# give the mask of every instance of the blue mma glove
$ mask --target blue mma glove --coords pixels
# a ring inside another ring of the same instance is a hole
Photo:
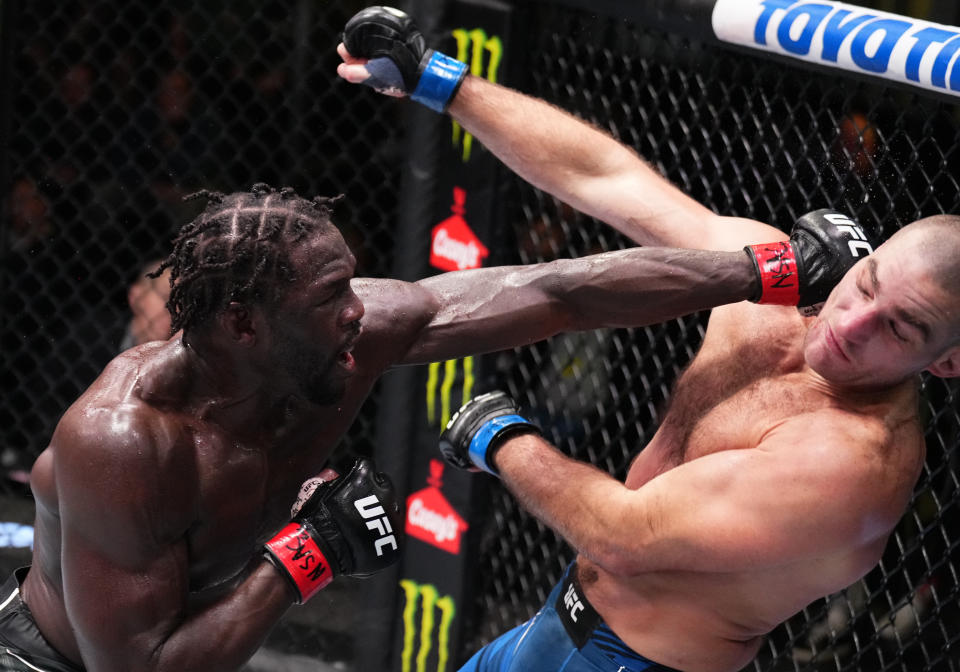
[[[346,50],[354,57],[369,59],[365,66],[371,76],[363,83],[386,95],[408,95],[414,100],[440,113],[446,110],[467,74],[466,64],[427,48],[425,41],[412,19],[400,10],[383,6],[373,6],[360,11],[347,22],[342,38]]]
[[[539,428],[518,414],[518,406],[505,392],[497,391],[478,396],[461,407],[448,423],[439,440],[440,451],[447,462],[458,468],[475,472],[482,470],[495,475],[499,475],[494,465],[492,458],[505,439],[518,434],[542,434]]]

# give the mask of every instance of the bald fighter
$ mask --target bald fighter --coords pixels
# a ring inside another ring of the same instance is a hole
[[[623,483],[589,465],[569,459],[547,443],[504,395],[483,396],[465,406],[447,427],[441,446],[452,464],[497,473],[525,507],[568,540],[579,555],[538,615],[477,653],[464,670],[548,671],[676,669],[686,672],[734,672],[751,661],[767,632],[815,599],[844,588],[874,567],[908,502],[924,461],[924,442],[918,412],[918,373],[952,377],[960,372],[960,216],[937,216],[906,226],[845,274],[816,317],[803,317],[796,310],[739,303],[713,309],[700,352],[679,379],[660,429],[634,460]],[[439,112],[445,111],[524,179],[645,245],[730,251],[783,235],[757,220],[717,216],[673,187],[629,149],[601,131],[548,104],[467,74],[465,65],[428,48],[409,17],[391,8],[373,7],[359,13],[346,25],[338,73],[349,82],[366,84],[391,95],[407,95]],[[851,249],[869,246],[857,235],[850,240]]]
[[[344,474],[321,473],[322,482],[305,502],[290,509],[305,479],[321,471],[378,377],[390,366],[438,361],[530,343],[565,330],[641,325],[743,299],[810,305],[818,301],[852,262],[849,232],[819,217],[799,224],[793,241],[726,253],[658,248],[628,250],[546,264],[448,273],[415,283],[354,277],[355,260],[331,219],[331,201],[256,184],[251,192],[198,194],[209,199],[205,211],[181,230],[158,273],[169,269],[172,286],[168,304],[175,337],[134,347],[117,357],[64,415],[30,475],[37,508],[33,565],[12,575],[0,592],[0,670],[183,672],[237,669],[252,655],[290,605],[306,601],[339,576],[367,576],[394,562],[401,551],[402,517],[390,480],[365,459],[347,466]]]

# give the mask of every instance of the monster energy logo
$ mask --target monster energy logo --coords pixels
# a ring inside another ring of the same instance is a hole
[[[462,400],[457,408],[470,400],[474,381],[473,365],[474,359],[471,355],[461,360],[448,360],[444,363],[436,362],[430,364],[426,389],[427,418],[430,425],[435,425],[437,421],[436,399],[438,386],[440,390],[440,408],[439,427],[445,427],[452,415],[451,402],[452,390],[457,378],[458,362],[463,361]],[[441,365],[443,366],[443,382],[439,382]]]
[[[404,626],[403,646],[401,654],[402,672],[412,672],[414,663],[414,654],[416,650],[416,672],[426,672],[428,659],[433,648],[433,641],[435,628],[437,639],[437,661],[436,672],[444,672],[449,659],[450,635],[451,625],[456,613],[455,603],[449,595],[440,597],[436,587],[431,584],[421,584],[403,578],[400,583],[405,595],[405,604],[402,617]],[[417,631],[416,614],[420,609],[419,642],[417,642]]]
[[[486,78],[493,83],[497,83],[497,74],[503,53],[503,47],[501,39],[496,36],[488,37],[485,31],[479,28],[474,30],[456,29],[451,31],[457,43],[457,60],[469,64],[471,75],[484,77],[484,66],[486,66]],[[469,133],[465,133],[457,121],[452,121],[453,143],[455,147],[461,144],[462,134],[462,157],[463,163],[469,161],[474,137]],[[489,58],[485,58],[485,54],[489,54]]]

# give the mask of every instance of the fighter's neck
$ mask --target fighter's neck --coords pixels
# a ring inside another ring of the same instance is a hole
[[[180,339],[173,339],[165,346],[160,366],[142,368],[140,384],[142,398],[150,403],[171,405],[189,413],[199,420],[216,423],[233,433],[244,434],[274,433],[290,423],[292,411],[289,395],[274,394],[254,376],[242,376],[228,360],[206,349],[196,348]]]
[[[808,366],[804,366],[803,373],[810,385],[824,395],[844,404],[861,408],[881,406],[916,408],[919,388],[919,376],[914,376],[897,382],[885,383],[844,384],[828,380]]]

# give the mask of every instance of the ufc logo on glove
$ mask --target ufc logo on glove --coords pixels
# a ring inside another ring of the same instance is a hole
[[[390,521],[385,514],[385,510],[375,495],[370,495],[354,502],[354,506],[363,518],[367,520],[366,524],[368,529],[378,531],[379,537],[375,543],[375,549],[378,557],[383,555],[383,546],[390,545],[393,550],[397,550],[398,546]]]

